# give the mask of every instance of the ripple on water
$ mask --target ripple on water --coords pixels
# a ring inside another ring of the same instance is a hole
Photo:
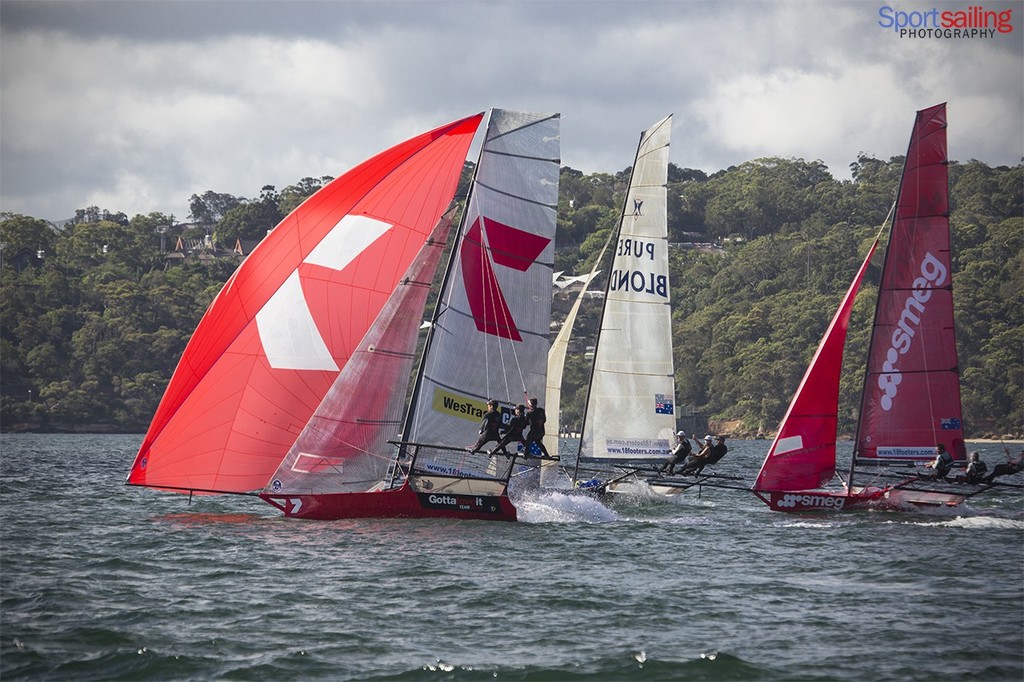
[[[351,680],[470,679],[648,680],[653,679],[1023,679],[1024,518],[1018,498],[992,497],[948,515],[860,513],[827,517],[777,514],[743,491],[709,490],[668,499],[634,494],[599,500],[562,490],[523,501],[520,524],[426,520],[372,520],[297,522],[252,498],[194,498],[123,487],[122,481],[141,436],[10,438],[5,435],[0,468],[0,679],[172,679],[265,678]],[[766,444],[738,442],[724,462],[739,477],[757,469]],[[948,628],[972,633],[970,647],[953,647],[935,634]],[[74,456],[76,467],[54,467]]]

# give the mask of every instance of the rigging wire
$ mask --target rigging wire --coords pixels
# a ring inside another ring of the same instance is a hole
[[[515,341],[508,337],[508,343],[512,358],[514,360],[519,381],[522,386],[524,394],[527,393],[526,385],[519,356],[515,346]],[[507,305],[502,305],[500,308],[504,317],[500,322],[496,320],[497,328],[507,330],[508,333],[515,328],[515,322]],[[502,361],[503,377],[505,385],[506,396],[511,404],[511,391],[509,387],[509,381],[507,372],[507,368],[504,362],[504,354],[502,354]],[[494,254],[489,242],[489,237],[484,236],[486,242],[485,247],[487,251]],[[503,350],[502,341],[503,337],[499,334],[497,340],[499,351]],[[500,288],[495,291],[500,294]],[[498,310],[497,305],[494,310]]]

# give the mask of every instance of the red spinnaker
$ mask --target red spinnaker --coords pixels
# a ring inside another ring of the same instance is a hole
[[[483,114],[476,114],[422,134],[373,157],[331,182],[286,217],[260,244],[229,279],[198,325],[166,390],[127,479],[127,483],[172,489],[223,492],[259,491],[265,485],[367,331],[453,197],[467,153]]]

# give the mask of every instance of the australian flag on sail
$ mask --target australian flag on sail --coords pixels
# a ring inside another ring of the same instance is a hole
[[[941,429],[946,430],[960,430],[962,427],[960,418],[942,418],[940,421]]]
[[[674,410],[674,399],[673,397],[661,394],[655,394],[655,412],[659,414],[673,414]]]

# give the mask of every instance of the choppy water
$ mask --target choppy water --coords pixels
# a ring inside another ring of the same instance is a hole
[[[522,506],[520,524],[426,520],[288,521],[260,500],[237,497],[195,499],[122,486],[140,436],[3,435],[0,477],[0,672],[1,679],[534,680],[1021,680],[1024,676],[1024,513],[1020,493],[993,495],[957,512],[940,514],[847,513],[831,517],[776,514],[746,492],[710,490],[664,502],[625,497],[607,503],[552,493]],[[739,441],[719,468],[751,479],[769,443]],[[980,447],[990,465],[1004,456],[999,445]]]

